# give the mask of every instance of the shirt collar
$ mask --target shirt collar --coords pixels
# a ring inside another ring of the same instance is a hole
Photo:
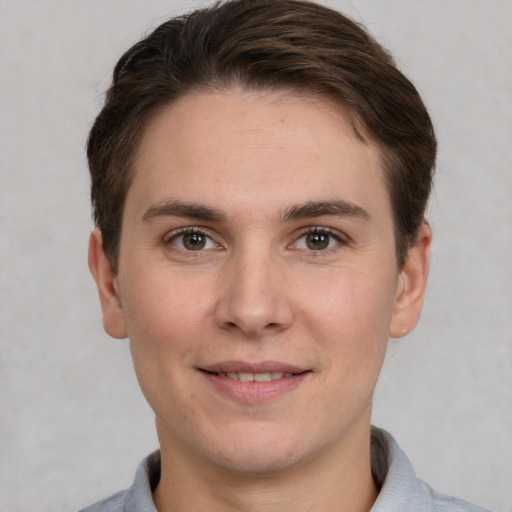
[[[416,512],[427,512],[431,509],[432,499],[427,487],[416,477],[413,467],[404,453],[398,446],[393,437],[385,431],[372,426],[371,445],[372,471],[376,483],[380,491],[376,501],[370,512],[408,512],[412,509]]]

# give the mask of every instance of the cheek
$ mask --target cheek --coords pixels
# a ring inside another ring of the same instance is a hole
[[[393,309],[395,292],[391,284],[381,285],[377,279],[361,279],[361,275],[354,279],[333,280],[328,287],[315,289],[311,287],[309,293],[304,297],[303,306],[312,324],[327,330],[336,338],[336,333],[366,334],[370,343],[374,337],[387,332]]]
[[[135,354],[144,354],[144,357],[158,357],[166,353],[185,353],[192,348],[200,337],[198,332],[205,326],[204,311],[207,306],[204,298],[195,293],[192,286],[180,283],[179,279],[165,279],[161,275],[156,279],[151,279],[150,275],[146,273],[143,280],[138,281],[133,278],[131,288],[124,298],[123,305],[129,337]]]
[[[382,275],[380,281],[375,274],[371,276],[360,273],[351,278],[332,280],[330,286],[323,289],[310,288],[310,292],[304,298],[302,316],[307,328],[323,351],[327,352],[329,356],[327,364],[341,368],[343,373],[350,373],[357,378],[365,374],[372,375],[379,370],[385,354],[394,301],[394,289],[391,278]]]
[[[155,412],[167,410],[169,406],[168,399],[177,407],[186,408],[188,403],[194,403],[194,388],[184,386],[187,380],[183,378],[190,370],[201,339],[205,338],[200,331],[205,324],[200,319],[200,307],[192,294],[174,293],[169,286],[162,286],[162,280],[152,281],[146,277],[139,287],[134,280],[123,305],[125,314],[132,358],[139,384],[148,402]],[[187,411],[182,409],[180,416],[186,421]]]

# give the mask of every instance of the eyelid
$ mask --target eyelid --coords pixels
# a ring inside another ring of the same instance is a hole
[[[221,244],[217,240],[210,230],[202,227],[194,226],[185,226],[170,231],[165,234],[163,238],[163,244],[171,248],[171,250],[178,251],[182,253],[189,253],[192,255],[199,255],[205,252],[223,248]],[[190,251],[183,249],[172,243],[176,238],[187,234],[198,234],[206,237],[212,241],[215,245],[215,248],[201,249],[194,251]]]
[[[201,228],[197,226],[186,226],[184,227],[176,228],[166,233],[163,238],[164,243],[168,243],[174,238],[180,235],[185,234],[199,234],[207,236],[212,238],[211,233],[207,230],[205,228]]]
[[[316,256],[326,255],[339,249],[349,244],[351,240],[349,236],[338,230],[330,227],[313,225],[304,227],[297,230],[291,243],[286,247],[297,250]],[[218,237],[213,234],[210,229],[193,225],[191,226],[186,226],[174,229],[166,233],[163,238],[163,243],[178,252],[200,255],[202,253],[214,250],[224,249],[223,244],[218,242]],[[187,234],[199,234],[208,238],[215,244],[215,248],[199,249],[196,251],[189,251],[181,248],[171,242],[178,237]],[[337,241],[336,246],[324,249],[302,249],[294,247],[301,238],[311,234],[325,234],[333,238]]]
[[[325,234],[333,238],[338,242],[335,247],[315,250],[313,249],[296,249],[305,252],[310,253],[315,256],[325,255],[337,250],[344,246],[348,245],[350,242],[350,237],[344,233],[334,228],[323,226],[306,226],[308,227],[301,228],[298,233],[294,238],[294,240],[288,247],[296,245],[299,240],[305,236],[312,234]]]

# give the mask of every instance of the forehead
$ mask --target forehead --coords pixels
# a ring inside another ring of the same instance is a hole
[[[139,201],[150,202],[166,199],[166,194],[188,200],[191,195],[206,203],[224,201],[224,207],[247,204],[253,207],[280,203],[283,208],[300,202],[331,199],[340,194],[362,201],[370,192],[387,198],[378,147],[370,141],[363,142],[353,128],[352,118],[344,108],[332,100],[323,96],[303,95],[288,91],[266,91],[250,92],[233,89],[224,91],[192,93],[165,107],[148,122],[134,161],[135,176],[127,198],[137,196]]]

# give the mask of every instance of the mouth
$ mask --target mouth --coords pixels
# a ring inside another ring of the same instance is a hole
[[[268,382],[285,378],[290,378],[298,374],[289,372],[260,372],[256,373],[250,372],[212,372],[205,370],[201,370],[207,373],[221,377],[226,377],[230,379],[242,382]]]
[[[312,371],[308,369],[301,368],[284,363],[270,361],[258,363],[247,363],[236,361],[229,361],[197,369],[203,374],[215,390],[223,395],[235,400],[247,403],[263,403],[282,395],[290,392],[298,387]]]

